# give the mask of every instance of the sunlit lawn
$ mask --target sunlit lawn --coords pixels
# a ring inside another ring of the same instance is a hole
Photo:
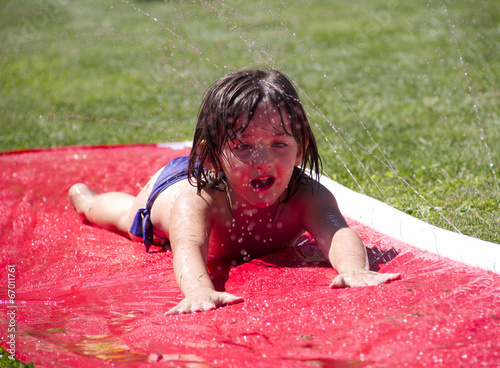
[[[228,71],[246,67],[277,68],[285,72],[296,82],[316,133],[327,174],[344,185],[382,200],[417,217],[449,229],[448,219],[461,232],[500,243],[499,224],[500,220],[499,161],[500,119],[498,115],[500,72],[498,68],[500,57],[500,4],[496,2],[457,1],[449,3],[421,1],[331,1],[259,2],[227,1],[223,2],[139,1],[134,4],[120,1],[13,1],[0,3],[0,150],[85,144],[104,144],[179,141],[191,138],[202,93],[210,83]]]

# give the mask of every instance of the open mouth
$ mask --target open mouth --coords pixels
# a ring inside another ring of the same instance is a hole
[[[263,177],[261,178],[255,179],[251,181],[252,186],[256,189],[259,190],[265,190],[271,187],[273,184],[275,180],[273,177]]]

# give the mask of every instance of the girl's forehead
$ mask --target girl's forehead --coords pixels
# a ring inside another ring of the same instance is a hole
[[[290,131],[291,125],[289,113],[285,106],[279,107],[272,103],[267,101],[258,104],[253,115],[248,123],[248,113],[242,113],[236,120],[233,126],[233,131],[238,132],[251,133],[252,130],[256,128],[264,129],[272,131],[278,134],[285,134]]]

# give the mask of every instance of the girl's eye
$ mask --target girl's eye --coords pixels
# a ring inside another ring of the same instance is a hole
[[[236,146],[237,151],[238,150],[241,151],[245,151],[250,149],[251,148],[250,145],[242,143],[241,143]]]
[[[275,142],[273,145],[273,146],[278,148],[282,148],[287,146],[287,144],[283,142]]]

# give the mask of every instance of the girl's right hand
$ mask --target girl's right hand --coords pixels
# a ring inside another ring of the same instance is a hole
[[[198,290],[185,297],[179,304],[165,313],[166,315],[179,314],[193,313],[206,311],[215,309],[222,306],[238,303],[243,301],[243,298],[224,292],[218,292],[210,289],[208,290]]]

